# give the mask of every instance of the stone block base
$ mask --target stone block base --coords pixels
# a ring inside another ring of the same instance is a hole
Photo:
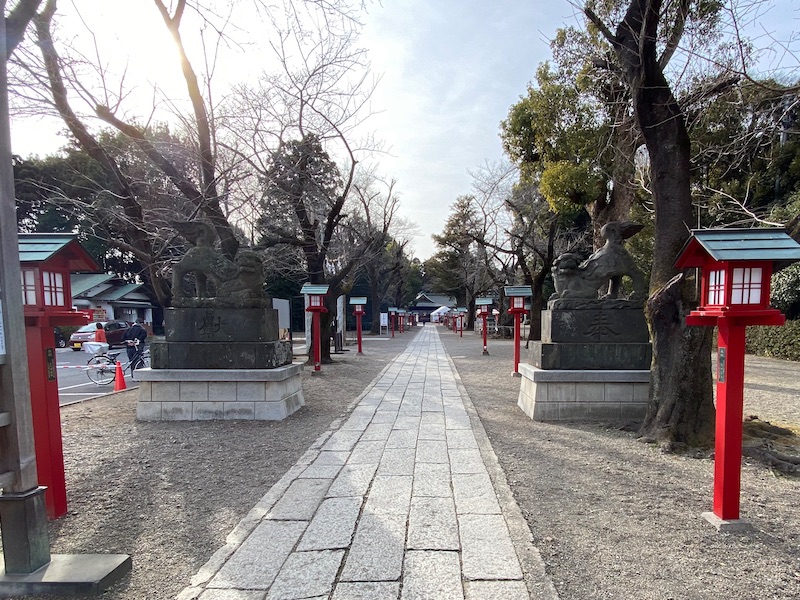
[[[645,370],[544,370],[522,362],[519,366],[521,378],[518,405],[527,416],[536,421],[606,421],[613,420],[642,421],[647,409],[650,372]]]
[[[294,363],[286,366],[267,370],[226,369],[222,370],[198,369],[137,369],[135,375],[139,385],[139,398],[137,406],[137,419],[144,421],[219,420],[282,420],[305,405],[302,389],[302,363]]]
[[[583,369],[600,370],[619,370],[623,368],[639,370],[649,369],[651,361],[651,343],[568,343],[536,341],[531,343],[529,354],[530,363],[538,368],[546,370],[579,370]]]
[[[153,368],[161,370],[188,370],[193,369],[214,370],[218,369],[249,370],[273,369],[291,364],[293,355],[290,341],[256,342],[188,342],[154,341],[150,344],[151,362]]]

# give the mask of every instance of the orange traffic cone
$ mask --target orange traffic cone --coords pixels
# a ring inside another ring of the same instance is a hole
[[[114,392],[126,390],[126,385],[124,377],[124,373],[122,369],[120,361],[117,361],[116,364]]]

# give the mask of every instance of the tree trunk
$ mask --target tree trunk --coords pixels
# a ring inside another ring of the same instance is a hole
[[[685,277],[679,277],[673,263],[688,236],[692,221],[690,185],[690,142],[683,115],[658,62],[656,43],[662,0],[631,0],[625,17],[617,29],[614,46],[631,90],[634,112],[649,153],[655,214],[655,245],[650,287],[651,295],[646,310],[653,346],[649,410],[639,434],[659,441],[703,445],[713,440],[714,416],[710,355],[710,334],[707,328],[687,327],[684,318],[695,302],[694,290]]]

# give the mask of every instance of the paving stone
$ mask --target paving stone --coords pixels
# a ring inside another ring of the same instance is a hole
[[[336,465],[341,466],[345,464],[350,456],[350,453],[345,451],[321,451],[311,465],[317,466],[322,465]]]
[[[464,600],[459,559],[457,552],[414,551],[409,551],[405,555],[402,600],[420,600],[424,599],[447,600]]]
[[[458,530],[455,509],[452,498],[446,497],[413,497],[411,503],[411,508],[409,516],[408,533],[406,547],[412,550],[459,550]]]
[[[446,441],[442,440],[420,440],[417,445],[416,460],[417,463],[436,463],[445,464],[449,462],[448,450]]]
[[[384,450],[378,469],[378,473],[382,475],[413,475],[414,471],[415,448],[394,448]]]
[[[363,432],[354,430],[338,430],[328,440],[323,447],[322,450],[327,451],[348,451],[352,450]]]
[[[386,448],[415,448],[417,441],[417,429],[394,429],[390,434],[386,443]]]
[[[265,592],[261,590],[218,589],[208,589],[199,596],[198,600],[264,600]]]
[[[324,497],[331,484],[331,479],[296,479],[289,487],[284,494],[272,508],[268,514],[268,519],[279,520],[310,520]]]
[[[428,412],[443,412],[444,408],[441,398],[437,400],[427,400],[423,401],[421,409],[423,413]]]
[[[364,582],[354,583],[340,582],[336,586],[332,600],[396,600],[399,595],[399,590],[400,584],[397,582]]]
[[[422,463],[416,463],[415,468],[412,496],[433,497],[453,497],[453,492],[451,486],[450,469],[448,464]]]
[[[500,515],[459,515],[458,520],[462,553],[463,575],[466,580],[483,580],[522,579],[522,573],[504,518]]]
[[[314,516],[298,546],[298,551],[333,549],[347,548],[351,544],[353,531],[361,509],[362,497],[337,497],[324,500]]]
[[[315,596],[326,597],[332,590],[335,578],[344,555],[344,550],[324,550],[320,551],[300,552],[293,553],[289,556],[269,591],[266,600],[294,600],[314,597]]]
[[[449,451],[451,470],[453,474],[460,473],[464,474],[469,473],[485,473],[486,469],[479,451],[476,449],[455,449],[451,448]]]
[[[522,581],[466,581],[464,584],[466,600],[529,600],[530,596],[525,585]]]
[[[333,480],[337,475],[341,468],[341,465],[311,465],[304,470],[299,477],[305,479],[324,479]]]
[[[229,588],[259,590],[267,590],[275,579],[282,565],[305,530],[307,523],[294,521],[267,521],[262,522],[243,543],[208,584],[208,588]]]
[[[376,440],[374,441],[359,441],[354,448],[348,460],[348,464],[375,464],[379,463],[385,446],[385,441]]]
[[[365,514],[393,514],[408,515],[413,481],[413,476],[405,476],[383,475],[379,473],[374,479],[368,495],[364,509]]]
[[[409,429],[418,430],[421,418],[420,416],[402,415],[398,415],[394,425],[394,429]]]
[[[458,448],[462,449],[469,448],[477,449],[478,447],[477,442],[473,433],[471,430],[449,429],[451,430],[447,430],[447,444],[449,448]]]
[[[404,552],[406,523],[407,516],[398,514],[364,514],[359,521],[351,548],[346,560],[340,579],[342,581],[395,581],[400,577]]]
[[[369,441],[386,441],[393,428],[394,418],[389,422],[385,422],[377,423],[373,422],[369,424],[361,438],[360,442]]]
[[[367,491],[378,466],[374,463],[372,464],[349,464],[344,466],[337,477],[333,482],[327,492],[327,497],[335,497],[362,496],[366,495]]]
[[[476,474],[453,474],[452,482],[457,514],[501,514],[500,508],[494,488],[487,473],[478,473]]]
[[[376,425],[381,424],[391,424],[393,425],[397,417],[397,409],[392,409],[379,407],[372,419],[371,423]]]

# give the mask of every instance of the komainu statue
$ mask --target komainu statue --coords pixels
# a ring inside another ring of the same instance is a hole
[[[647,293],[645,278],[623,245],[624,241],[640,231],[643,225],[632,222],[609,222],[601,228],[601,235],[606,241],[605,245],[582,262],[577,255],[570,253],[561,254],[554,262],[553,277],[556,291],[550,298],[550,302],[564,300],[598,300],[607,301],[619,299],[622,276],[630,277],[633,287],[633,292],[629,300],[639,305],[645,300]],[[602,295],[598,296],[598,292],[602,287]]]
[[[243,250],[238,252],[234,261],[228,260],[214,245],[216,235],[212,227],[204,222],[196,221],[189,222],[178,221],[170,223],[183,237],[193,245],[173,268],[172,285],[173,305],[177,306],[197,304],[186,297],[182,282],[186,274],[194,273],[196,283],[196,298],[201,299],[213,300],[222,305],[249,304],[266,298],[264,291],[265,274],[262,261],[255,252]]]

